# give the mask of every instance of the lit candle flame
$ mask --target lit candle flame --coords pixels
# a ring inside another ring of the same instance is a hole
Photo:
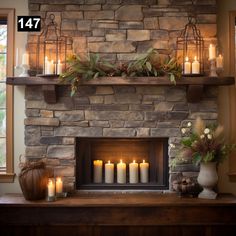
[[[108,160],[108,164],[110,164],[110,160]]]
[[[194,60],[197,61],[197,56],[196,57],[195,55]]]
[[[133,163],[135,163],[135,160],[133,160]]]
[[[185,60],[187,63],[189,59],[188,56],[186,56]]]
[[[145,163],[145,160],[143,160],[143,163]]]
[[[123,163],[121,158],[120,163]]]

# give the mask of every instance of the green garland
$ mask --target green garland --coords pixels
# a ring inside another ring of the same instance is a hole
[[[129,63],[121,63],[117,65],[113,65],[106,61],[101,60],[99,54],[90,54],[86,60],[81,60],[80,56],[73,55],[68,58],[68,62],[69,66],[66,71],[66,72],[60,75],[60,81],[63,83],[68,81],[71,85],[71,97],[75,94],[79,85],[80,79],[94,79],[101,76],[119,76],[126,77],[149,76],[161,76],[168,75],[171,82],[176,83],[176,78],[181,78],[182,69],[180,65],[175,58],[169,58],[163,61],[160,56],[156,49],[149,49],[145,54],[137,58],[136,60]]]

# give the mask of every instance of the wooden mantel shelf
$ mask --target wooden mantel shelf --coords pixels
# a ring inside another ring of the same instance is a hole
[[[66,235],[70,232],[74,235],[115,235],[161,235],[169,236],[176,235],[191,235],[195,236],[204,235],[218,236],[227,235],[235,235],[236,229],[236,198],[230,195],[224,195],[220,196],[215,200],[210,200],[194,198],[181,198],[176,196],[176,194],[168,194],[146,193],[140,194],[129,193],[125,194],[99,193],[85,193],[52,202],[47,202],[44,200],[30,202],[25,200],[21,194],[10,194],[0,197],[0,219],[1,235]],[[46,230],[50,233],[45,234]]]
[[[201,94],[203,93],[204,86],[227,86],[235,84],[235,80],[234,77],[184,77],[176,81],[177,86],[187,86],[187,100],[190,102],[199,102],[201,98]],[[103,86],[110,85],[141,85],[172,86],[176,86],[165,76],[161,77],[101,77],[91,80],[87,81],[81,81],[81,86],[86,85],[92,86],[103,85]],[[44,92],[45,101],[48,103],[56,103],[56,87],[63,85],[69,85],[69,83],[60,83],[60,82],[57,76],[52,76],[50,77],[8,77],[6,83],[10,85],[14,85],[18,86],[23,85],[41,85]]]

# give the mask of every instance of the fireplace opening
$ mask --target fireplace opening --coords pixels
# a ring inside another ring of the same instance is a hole
[[[169,182],[168,180],[169,176],[168,161],[168,138],[77,138],[76,145],[77,156],[76,159],[76,188],[79,189],[95,190],[100,189],[133,189],[140,190],[144,189],[157,190],[161,190],[168,189]],[[122,174],[120,171],[118,165],[121,161],[126,165],[125,174],[122,178]],[[108,171],[106,165],[108,162],[114,164],[112,173],[104,173]],[[135,172],[130,168],[129,164],[135,162],[137,169],[136,171],[137,176],[135,176]],[[144,162],[149,164],[145,171],[139,164]],[[109,175],[114,175],[113,179],[109,179]],[[97,175],[101,174],[100,182]],[[101,166],[95,170],[97,164]],[[137,181],[133,181],[132,177],[136,178]]]

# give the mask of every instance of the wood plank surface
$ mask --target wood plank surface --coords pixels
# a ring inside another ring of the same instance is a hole
[[[169,78],[165,76],[161,77],[99,77],[95,79],[89,80],[83,80],[80,85],[173,85],[174,87],[174,83],[170,82]],[[176,80],[176,85],[214,85],[218,86],[229,85],[234,85],[235,81],[234,77],[185,77]],[[44,84],[53,85],[63,85],[63,83],[60,83],[57,76],[53,77],[8,77],[6,83],[12,85],[46,85]],[[65,85],[70,83],[64,83]]]

